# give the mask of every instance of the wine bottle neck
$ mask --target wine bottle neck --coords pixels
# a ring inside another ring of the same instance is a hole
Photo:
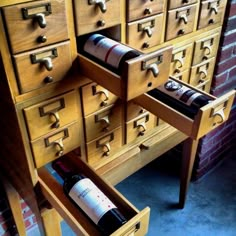
[[[60,161],[62,160],[57,160],[53,162],[52,165],[53,169],[56,170],[57,173],[64,179],[70,177],[76,173],[67,165],[65,164],[67,163]]]

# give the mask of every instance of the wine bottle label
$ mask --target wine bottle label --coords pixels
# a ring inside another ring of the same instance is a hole
[[[106,196],[90,179],[86,178],[85,178],[76,183],[72,188],[69,193],[69,195],[78,205],[91,219],[95,224],[97,224],[101,217],[107,212],[112,209],[117,207],[106,197]]]
[[[170,96],[190,106],[196,98],[202,95],[202,94],[195,91],[172,80],[168,80],[164,85],[158,87],[157,89]]]
[[[112,66],[117,69],[121,60],[124,55],[128,52],[134,50],[130,48],[113,40],[110,39],[98,34],[93,34],[93,35],[89,37],[84,46],[84,51],[85,51],[90,54]]]

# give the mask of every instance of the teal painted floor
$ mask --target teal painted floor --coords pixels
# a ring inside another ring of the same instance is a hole
[[[192,182],[190,185],[185,208],[181,210],[176,208],[176,203],[178,202],[179,186],[179,162],[168,157],[158,159],[123,181],[116,186],[119,191],[140,210],[148,206],[151,208],[150,222],[148,236],[236,236],[236,156],[224,161],[210,173],[198,182]],[[63,236],[73,236],[75,235],[64,221],[62,224]],[[37,235],[31,233],[30,236]]]

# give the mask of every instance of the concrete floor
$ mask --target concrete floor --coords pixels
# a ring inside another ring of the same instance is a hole
[[[222,163],[210,173],[198,182],[191,182],[185,207],[181,210],[176,208],[176,203],[178,202],[179,186],[179,161],[174,160],[167,156],[156,160],[120,183],[116,187],[122,194],[140,210],[148,206],[151,208],[150,222],[148,236],[236,236],[236,157],[229,158]],[[63,236],[73,236],[75,235],[64,221],[62,224]],[[35,236],[35,233],[30,233],[29,236]]]

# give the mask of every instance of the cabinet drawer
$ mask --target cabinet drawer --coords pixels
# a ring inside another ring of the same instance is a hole
[[[227,1],[225,0],[211,0],[209,1],[201,1],[201,7],[199,19],[198,28],[199,29],[209,26],[214,24],[221,23],[223,20],[226,4]]]
[[[78,36],[84,34],[96,31],[116,25],[121,24],[120,13],[121,4],[120,6],[120,0],[99,1],[91,0],[76,0],[75,2],[74,0],[75,22],[76,32]]]
[[[170,73],[171,75],[182,72],[188,69],[190,69],[192,61],[193,45],[193,43],[191,43],[184,46],[184,47],[173,49],[172,56],[172,58],[170,68]]]
[[[149,221],[150,209],[147,207],[141,211],[137,210],[129,201],[112,186],[95,173],[95,171],[77,157],[72,154],[68,155],[70,156],[65,156],[67,163],[71,164],[75,168],[80,172],[85,173],[87,177],[91,179],[98,187],[118,208],[122,213],[128,220],[124,225],[112,234],[112,236],[131,235],[139,236],[143,236],[147,234]],[[83,235],[90,236],[88,235],[98,236],[102,235],[94,224],[87,217],[80,209],[76,207],[74,203],[69,199],[65,195],[60,180],[55,176],[55,172],[53,172],[51,166],[47,165],[48,166],[43,167],[38,170],[39,182],[41,186],[43,194],[53,207],[54,207],[70,226],[77,235]]]
[[[82,100],[84,116],[86,116],[97,111],[110,105],[114,104],[118,102],[118,97],[103,87],[99,85],[96,83],[91,83],[87,85],[86,85],[81,88]]]
[[[195,4],[193,5],[192,5],[180,8],[174,10],[170,10],[168,11],[167,22],[166,39],[167,41],[178,37],[192,32],[194,29],[196,21],[197,13],[196,14],[197,5]]]
[[[135,102],[139,104],[145,108],[149,111],[162,119],[166,122],[173,126],[188,136],[194,139],[198,139],[205,135],[220,125],[227,120],[229,115],[234,98],[235,94],[235,91],[232,91],[218,98],[213,97],[207,94],[205,94],[214,100],[206,105],[202,107],[194,118],[192,119],[186,116],[162,102],[147,94],[142,95],[136,98],[135,97]],[[194,88],[186,84],[184,86],[188,86],[194,89]]]
[[[14,59],[17,73],[19,87],[22,94],[42,87],[48,84],[56,82],[63,79],[69,71],[72,65],[72,61],[70,51],[70,44],[68,41],[62,43],[51,45],[53,46],[46,47],[39,49],[20,54],[14,55]]]
[[[73,91],[68,93],[43,102],[26,108],[24,110],[25,117],[31,141],[41,136],[60,128],[61,127],[74,121],[78,120],[79,116],[78,111],[78,97],[75,91]]]
[[[164,11],[164,0],[142,1],[144,0],[128,0],[126,1],[127,7],[127,20],[128,22],[146,17],[160,13]]]
[[[120,126],[121,126],[122,120],[122,106],[117,104],[118,105],[112,105],[103,109],[100,110],[86,117],[85,118],[85,126],[86,142],[90,142],[90,141],[106,134],[110,132],[114,129]]]
[[[118,128],[107,134],[101,137],[86,144],[87,150],[88,163],[92,165],[96,164],[101,160],[105,158],[106,159],[107,159],[114,154],[117,150],[117,149],[121,147],[123,143],[122,140],[122,131],[121,127],[118,127]]]
[[[138,137],[143,136],[150,130],[157,126],[157,117],[153,115],[149,112],[145,112],[145,113],[126,123],[126,143],[128,143],[134,140]]]
[[[31,142],[32,149],[36,166],[38,168],[46,164],[47,163],[52,161],[62,155],[67,153],[80,146],[81,144],[80,124],[77,122],[75,122],[71,124],[62,128],[42,137]]]
[[[159,14],[154,16],[143,19],[138,21],[132,22],[127,24],[127,44],[134,48],[138,49],[139,50],[143,50],[159,45],[162,41],[163,21],[164,14]]]
[[[80,54],[78,55],[79,65],[80,65],[79,72],[91,79],[110,91],[117,96],[127,101],[152,89],[164,83],[168,79],[170,63],[171,59],[172,47],[166,47],[152,53],[142,55],[133,59],[129,60],[125,62],[125,66],[122,72],[122,75],[120,76],[101,66],[97,63]]]
[[[173,74],[171,76],[178,80],[182,81],[186,83],[189,83],[190,71],[190,69],[186,70],[182,72]]]
[[[127,103],[126,113],[126,117],[125,121],[127,122],[131,120],[136,118],[142,114],[146,112],[146,110],[144,108],[137,104],[132,101],[134,100],[132,100]]]
[[[219,33],[215,33],[213,32],[210,36],[206,37],[203,38],[195,41],[194,52],[192,65],[196,65],[204,61],[205,60],[216,56],[218,49],[219,42],[220,38],[220,34]]]
[[[215,58],[212,58],[208,60],[203,62],[200,64],[192,67],[191,70],[191,74],[189,82],[192,86],[198,87],[199,86],[201,87],[203,84],[211,82],[214,70],[215,60]],[[210,92],[208,91],[204,90],[207,92]]]
[[[66,14],[65,6],[65,2],[61,0],[52,0],[50,1],[37,1],[9,6],[3,8],[4,15],[11,47],[14,54],[24,51],[40,47],[54,43],[60,41],[68,39],[68,30]]]
[[[168,1],[169,3],[168,8],[171,9],[173,9],[181,7],[192,4],[196,3],[200,0],[170,0]]]

